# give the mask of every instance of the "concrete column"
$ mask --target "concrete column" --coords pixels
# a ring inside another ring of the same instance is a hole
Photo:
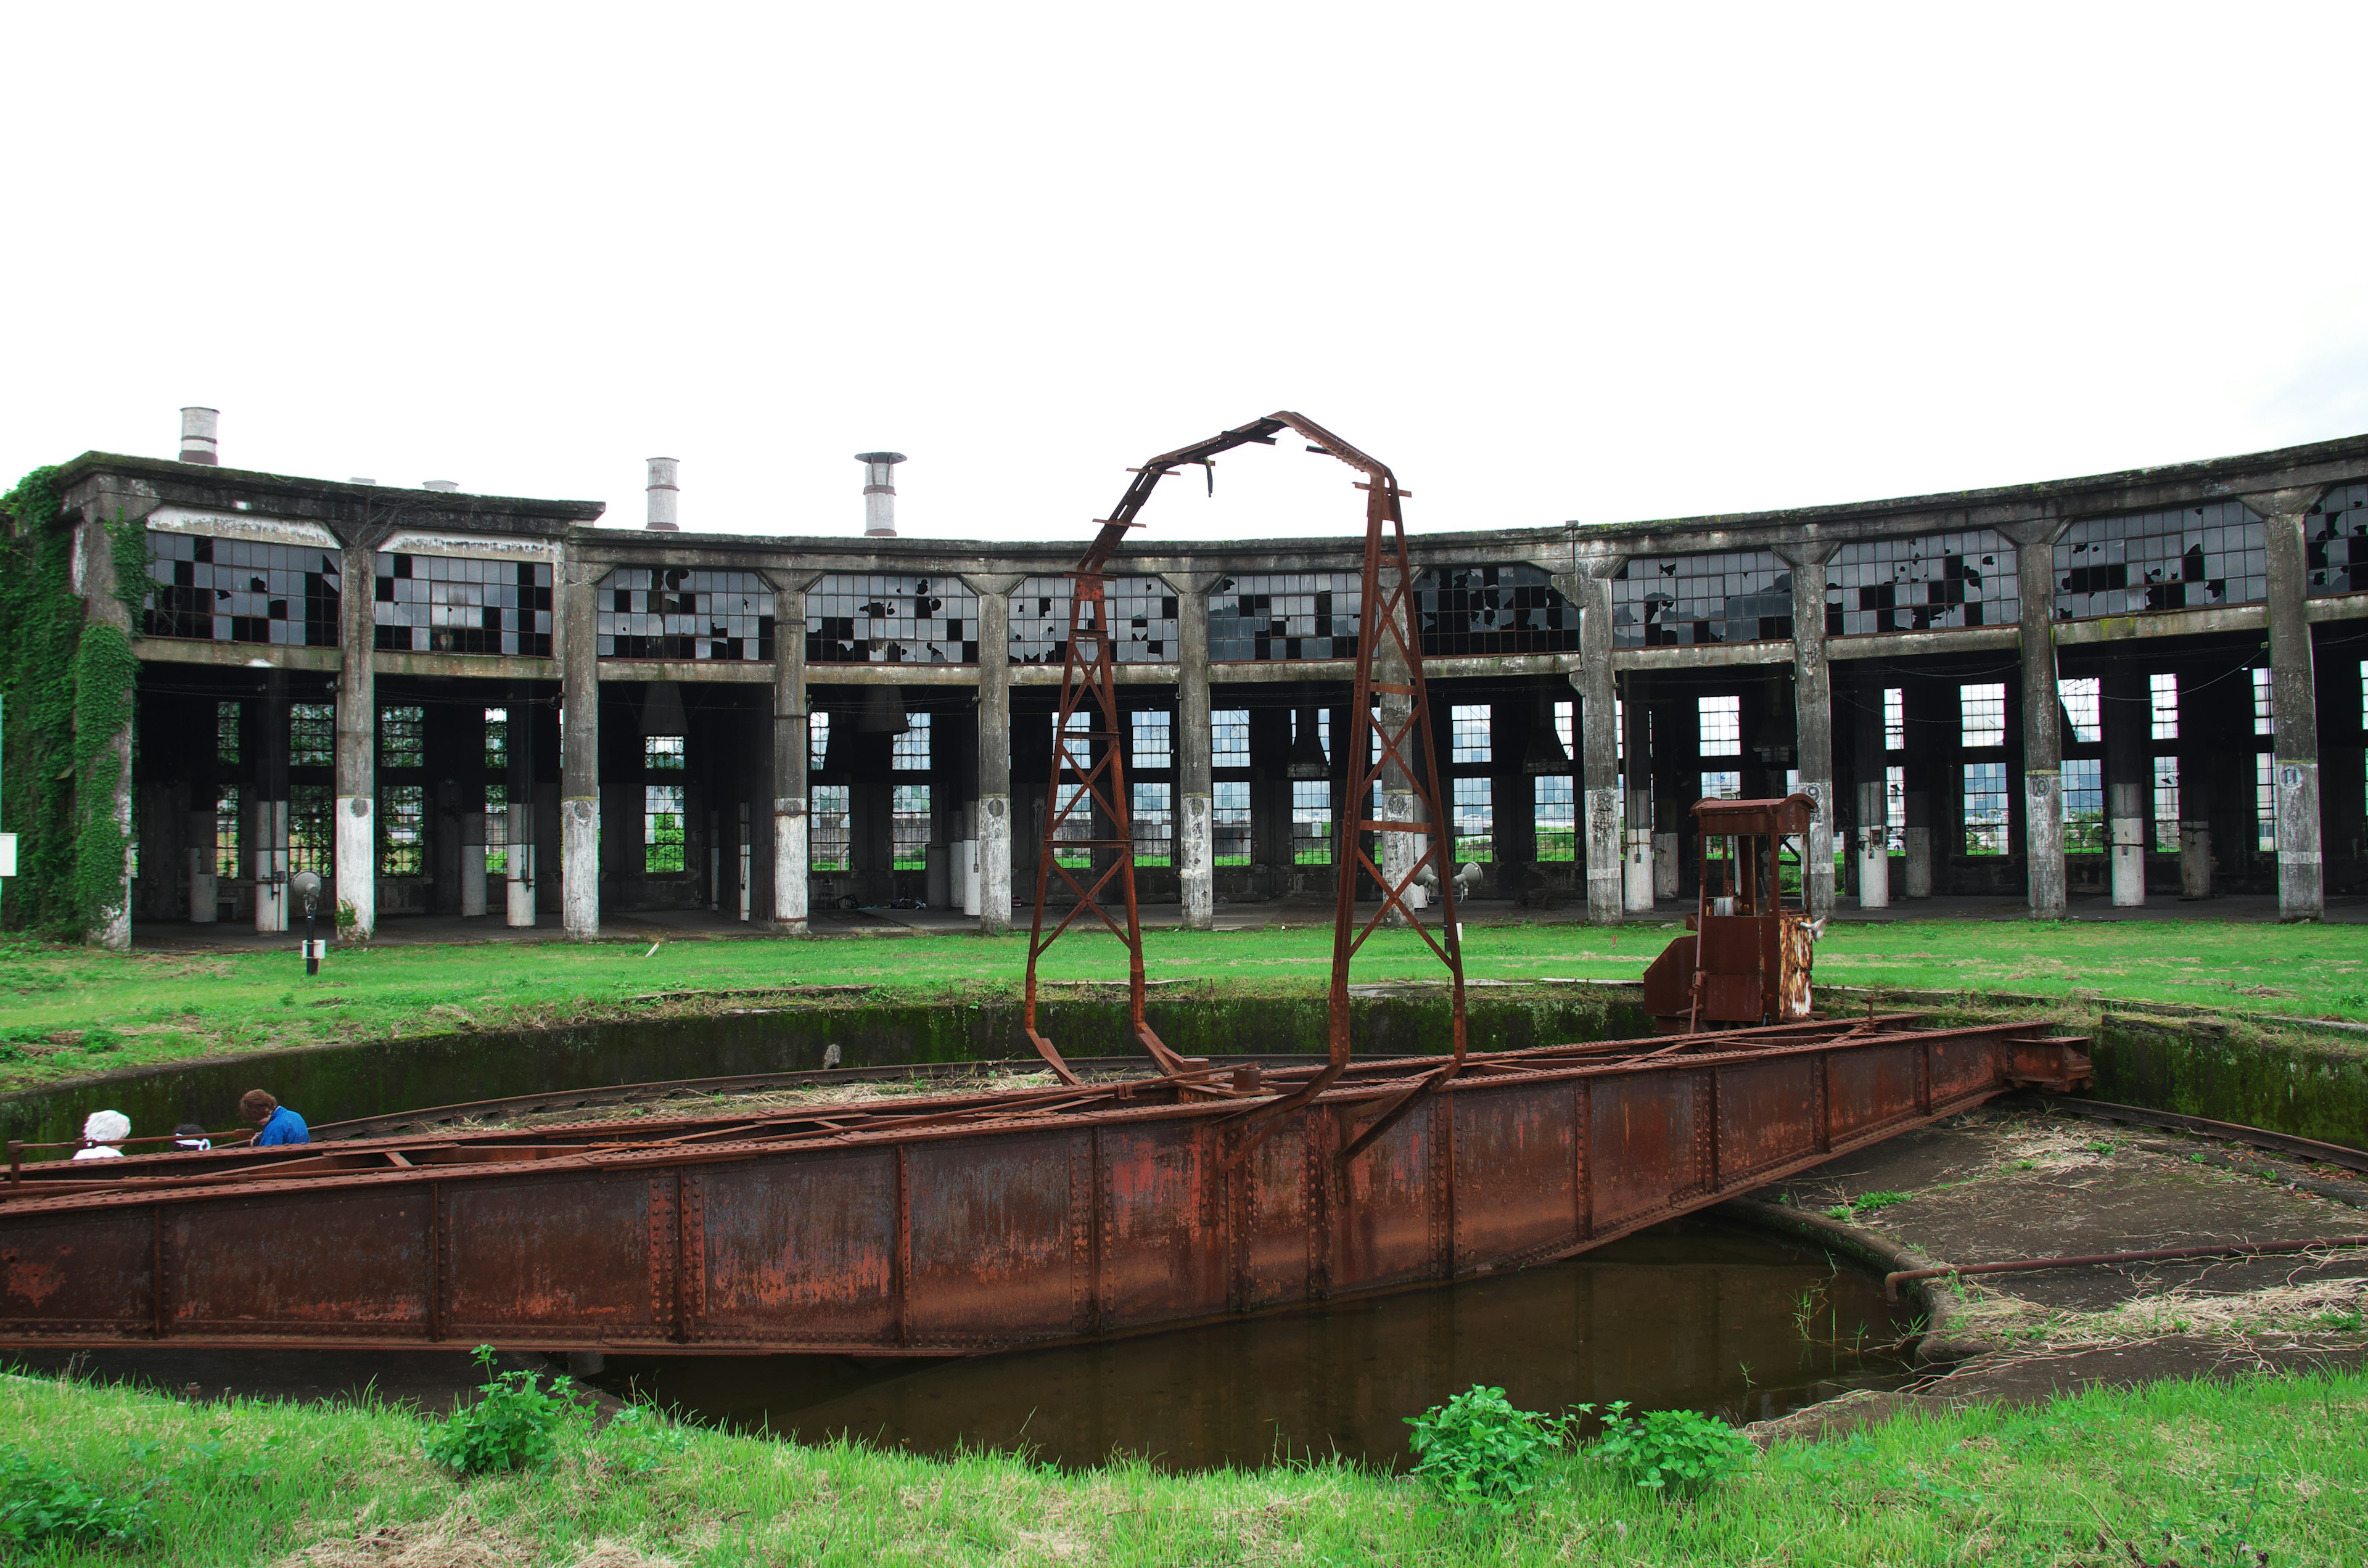
[[[536,925],[534,820],[535,778],[530,765],[534,716],[528,682],[512,682],[507,709],[510,717],[507,763],[506,892],[506,924],[511,927],[529,928]]]
[[[600,925],[600,797],[598,685],[596,585],[604,570],[598,564],[570,558],[564,562],[559,583],[556,645],[561,668],[563,742],[562,746],[561,858],[563,930],[572,940],[598,937]]]
[[[382,527],[341,530],[340,672],[335,701],[336,730],[334,838],[335,902],[329,914],[337,916],[341,937],[348,928],[342,915],[350,908],[352,937],[365,941],[374,933],[377,849],[375,832],[375,733],[377,723],[374,669],[376,553],[387,532]]]
[[[1436,756],[1420,756],[1421,731],[1406,729],[1413,711],[1413,698],[1401,692],[1383,692],[1377,704],[1385,737],[1403,736],[1395,753],[1384,753],[1378,822],[1414,823],[1424,819],[1406,763],[1412,763],[1438,786],[1441,781]],[[1382,874],[1387,885],[1396,886],[1427,851],[1429,834],[1401,831],[1378,834]],[[1410,684],[1411,675],[1395,639],[1377,632],[1373,653],[1373,678],[1377,684],[1404,687]],[[1289,784],[1281,782],[1277,790],[1281,823],[1279,856],[1269,862],[1289,869]],[[1429,907],[1429,891],[1417,883],[1407,885],[1401,896],[1406,907],[1418,912]],[[1395,585],[1395,569],[1383,567],[1378,591],[1386,601]],[[1433,865],[1439,877],[1453,876],[1458,869],[1449,855]],[[1269,754],[1280,758],[1288,744],[1287,718],[1281,733],[1282,742]],[[1403,926],[1403,917],[1393,912],[1386,923]],[[1440,810],[1452,811],[1452,800],[1441,799]],[[1345,876],[1351,868],[1338,868]]]
[[[1623,717],[1625,828],[1622,836],[1622,900],[1626,912],[1651,914],[1661,880],[1656,871],[1656,843],[1652,801],[1652,765],[1649,716],[1645,699],[1645,683],[1639,672],[1631,672],[1626,686]]]
[[[2056,520],[2004,528],[2017,543],[2020,599],[2021,687],[2025,790],[2023,799],[2028,905],[2032,919],[2058,920],[2066,914],[2066,877],[2064,857],[2061,766],[2061,703],[2053,634],[2055,598],[2054,542],[2066,524]]]
[[[1911,899],[1930,899],[1933,893],[1933,839],[1930,792],[1910,789],[1904,800],[1905,894]]]
[[[2325,892],[2314,654],[2306,612],[2308,599],[2305,515],[2318,500],[2325,487],[2310,486],[2244,497],[2265,521],[2271,660],[2279,909],[2282,921],[2316,921],[2323,918]]]
[[[2104,772],[2112,901],[2114,907],[2142,907],[2146,902],[2146,857],[2148,842],[2151,771],[2147,744],[2150,729],[2149,686],[2144,674],[2132,670],[2106,674],[2101,684],[2100,719],[2105,747]]]
[[[258,933],[281,933],[289,929],[288,881],[290,867],[288,756],[290,720],[286,671],[275,668],[266,674],[264,699],[250,708],[247,732],[254,756],[255,804],[251,814],[250,861],[254,882],[254,926]]]
[[[1554,585],[1580,612],[1579,666],[1568,677],[1577,696],[1578,763],[1581,778],[1581,815],[1588,923],[1596,925],[1616,925],[1622,919],[1621,814],[1611,575],[1620,562],[1615,558],[1586,562],[1580,570],[1554,574]]]
[[[1861,688],[1851,710],[1855,786],[1855,864],[1861,909],[1879,909],[1890,906],[1890,858],[1887,841],[1887,785],[1882,687]]]
[[[1790,564],[1794,632],[1794,689],[1796,766],[1801,777],[1800,790],[1817,803],[1803,846],[1804,904],[1813,919],[1831,915],[1834,903],[1834,783],[1830,675],[1826,648],[1826,567],[1837,547],[1830,543],[1803,543],[1777,551]]]
[[[768,574],[774,584],[775,619],[771,717],[773,846],[771,927],[785,934],[806,935],[810,917],[810,713],[805,665],[806,596],[820,574]]]
[[[1224,578],[1217,573],[1169,573],[1165,579],[1178,596],[1177,742],[1178,801],[1176,859],[1178,871],[1183,923],[1187,928],[1205,930],[1213,928],[1213,802],[1207,595]],[[1348,731],[1338,730],[1344,744]]]
[[[977,722],[977,840],[979,929],[987,934],[1004,934],[1012,926],[1014,816],[1011,795],[1011,746],[1009,596],[1024,579],[1016,574],[970,576],[964,579],[979,597],[980,652]]]
[[[131,843],[132,828],[132,729],[137,707],[135,676],[133,693],[127,693],[123,723],[106,740],[100,755],[92,758],[86,777],[95,780],[111,772],[113,780],[106,805],[123,837],[122,863],[113,879],[112,900],[95,914],[85,933],[85,943],[127,951],[131,944]],[[117,565],[106,524],[91,507],[92,515],[77,520],[72,561],[72,588],[84,600],[85,636],[111,634],[128,642],[132,631],[130,612],[116,593]],[[126,562],[126,571],[145,569]]]

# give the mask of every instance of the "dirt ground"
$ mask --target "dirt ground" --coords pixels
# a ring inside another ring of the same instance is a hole
[[[1846,1157],[1756,1194],[1852,1226],[1932,1266],[2194,1245],[2368,1234],[2368,1177],[2183,1134],[2140,1130],[2018,1105],[1975,1111]],[[2034,1403],[2085,1386],[2188,1376],[2237,1376],[2368,1364],[2368,1248],[2257,1258],[2078,1267],[1935,1282],[1933,1338],[1944,1362],[1907,1390],[1853,1394],[1757,1427],[1762,1438],[1825,1435],[1908,1407],[1986,1401]]]

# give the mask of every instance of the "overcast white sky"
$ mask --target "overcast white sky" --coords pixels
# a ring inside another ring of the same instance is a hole
[[[1277,408],[1297,408],[1395,466],[1421,529],[1601,521],[1861,499],[2175,461],[2368,431],[2368,223],[2358,63],[2368,55],[2368,6],[9,6],[0,27],[8,235],[0,251],[0,481],[90,448],[171,456],[181,403],[220,406],[224,462],[309,475],[598,500],[638,526],[645,456],[680,458],[686,528],[827,533],[860,528],[859,449],[897,448],[905,534],[1082,539],[1144,458]],[[1146,520],[1167,537],[1247,538],[1359,527],[1349,472],[1291,448],[1222,460],[1213,503],[1173,481]]]

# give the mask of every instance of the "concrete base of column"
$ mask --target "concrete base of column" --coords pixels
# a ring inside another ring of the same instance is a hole
[[[336,922],[340,936],[361,941],[373,935],[375,924],[375,878],[376,858],[374,803],[368,796],[341,795],[336,801],[335,816],[336,905],[328,912],[334,919],[349,908],[353,916],[349,926],[341,918]]]
[[[483,916],[488,912],[488,879],[485,863],[486,850],[483,844],[463,841],[460,852],[460,871],[461,912],[463,917]]]
[[[1860,891],[1859,905],[1862,910],[1888,908],[1890,904],[1890,858],[1884,836],[1879,832],[1868,835],[1856,854]]]
[[[508,868],[506,881],[506,924],[510,927],[531,928],[536,925],[534,846],[513,842],[507,850]]]
[[[781,797],[775,800],[774,821],[773,909],[768,923],[770,928],[784,935],[807,935],[810,916],[809,844],[811,819],[804,798]]]
[[[1586,862],[1588,923],[1599,925],[1619,924],[1623,914],[1623,870],[1620,832],[1621,792],[1615,789],[1600,789],[1588,792]]]
[[[1648,832],[1631,831],[1625,834],[1622,858],[1622,907],[1629,913],[1649,913],[1654,906],[1656,890],[1655,837]]]
[[[1206,931],[1213,927],[1213,880],[1212,796],[1188,793],[1182,797],[1178,826],[1177,846],[1182,920],[1185,928]]]
[[[1653,892],[1656,899],[1675,900],[1679,896],[1682,868],[1680,839],[1678,834],[1665,833],[1653,835]]]
[[[600,810],[598,797],[580,797],[562,801],[562,908],[564,934],[574,940],[598,937],[600,924],[599,868],[598,864]]]
[[[2110,823],[2112,899],[2113,907],[2143,907],[2146,903],[2145,855],[2146,824],[2141,817],[2115,817]]]
[[[2026,773],[2026,872],[2028,906],[2032,919],[2062,919],[2066,912],[2066,879],[2063,851],[2061,776],[2059,770],[2035,771]]]
[[[2324,915],[2324,881],[2319,796],[2319,766],[2317,762],[2279,759],[2274,762],[2275,818],[2279,864],[2279,905],[2282,921],[2317,921]]]
[[[1012,922],[1011,806],[1008,797],[990,794],[980,801],[977,824],[978,843],[980,930],[991,934],[1008,933]]]
[[[254,884],[254,926],[257,933],[271,934],[284,933],[288,928],[287,884],[283,881],[258,881]]]
[[[1383,875],[1389,885],[1395,886],[1406,877],[1428,848],[1428,835],[1400,832],[1379,834]],[[1416,798],[1411,790],[1385,790],[1382,792],[1382,821],[1410,822],[1417,820]],[[1429,892],[1417,883],[1407,885],[1399,897],[1406,908],[1418,912],[1429,906]],[[1452,876],[1458,869],[1450,863],[1432,868],[1439,876]],[[1387,924],[1403,925],[1404,918],[1394,910],[1387,917]]]
[[[1836,857],[1831,817],[1822,806],[1827,792],[1815,785],[1804,783],[1804,790],[1820,801],[1820,809],[1804,837],[1804,899],[1805,911],[1813,918],[1830,915],[1835,904],[1835,871]]]
[[[2212,897],[2213,862],[2210,832],[2207,822],[2183,821],[2180,826],[2180,853],[2181,899],[2186,902]]]
[[[1904,891],[1907,897],[1913,899],[1930,899],[1933,893],[1931,832],[1929,826],[1911,826],[1906,828],[1904,835]]]

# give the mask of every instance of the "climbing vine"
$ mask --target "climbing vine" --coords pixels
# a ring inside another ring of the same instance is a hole
[[[5,696],[5,741],[0,756],[0,828],[18,835],[18,876],[8,886],[0,916],[9,926],[63,937],[79,937],[99,924],[124,898],[122,874],[130,842],[113,806],[126,761],[114,744],[131,719],[137,664],[122,629],[87,616],[72,585],[73,530],[63,526],[54,468],[34,469],[0,500],[0,696]],[[145,528],[120,517],[105,529],[116,566],[116,595],[134,619],[145,586]]]

